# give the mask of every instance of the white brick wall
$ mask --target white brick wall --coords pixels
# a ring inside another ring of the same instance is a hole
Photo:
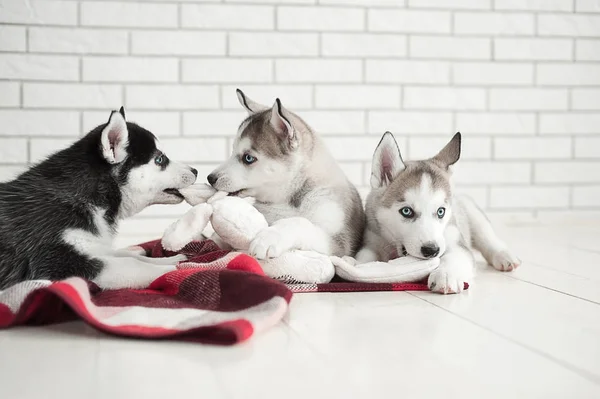
[[[496,213],[531,218],[551,212],[600,211],[600,3],[596,0],[169,0],[154,1],[136,0],[0,0],[0,170],[0,179],[8,179],[107,119],[109,110],[125,104],[129,118],[156,132],[171,156],[196,166],[204,176],[229,153],[232,137],[245,114],[236,101],[235,87],[243,88],[253,98],[271,105],[277,96],[323,135],[325,141],[361,193],[367,192],[371,153],[385,130],[395,132],[405,158],[432,156],[457,130],[463,132],[463,159],[456,168],[457,189],[473,196],[482,207]],[[164,218],[180,213],[185,207],[158,207],[145,211],[140,219]],[[124,227],[129,230],[158,229],[166,223],[144,221],[144,225]]]

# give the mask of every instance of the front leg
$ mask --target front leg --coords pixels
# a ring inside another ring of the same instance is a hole
[[[331,255],[331,237],[322,229],[303,217],[291,217],[276,221],[273,225],[262,230],[257,235],[252,241],[249,248],[249,254],[259,259],[265,259],[277,257],[287,251],[295,249],[315,251],[327,255]]]
[[[443,294],[459,293],[463,291],[465,282],[471,285],[474,267],[474,258],[472,252],[467,248],[461,245],[449,249],[440,259],[440,264],[438,268],[430,274],[428,281],[428,286],[431,291]]]
[[[175,264],[165,265],[158,265],[145,262],[134,257],[120,256],[110,256],[104,256],[99,258],[103,264],[102,270],[92,281],[103,289],[122,289],[126,288],[139,289],[147,288],[155,279],[169,272],[176,270]]]
[[[187,256],[180,254],[168,257],[161,257],[155,258],[149,257],[145,255],[145,251],[132,250],[126,249],[122,249],[114,252],[113,256],[117,258],[132,257],[141,261],[148,264],[157,265],[175,265],[179,262],[187,260]]]

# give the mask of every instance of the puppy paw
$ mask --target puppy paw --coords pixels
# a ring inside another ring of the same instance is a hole
[[[513,271],[521,264],[521,260],[511,252],[508,250],[504,250],[498,252],[493,255],[491,263],[494,268],[500,271]]]
[[[174,252],[181,250],[184,247],[191,241],[195,232],[188,228],[183,228],[182,223],[175,222],[166,230],[162,238],[161,243],[164,249]]]
[[[444,294],[453,294],[463,292],[465,282],[470,283],[470,276],[466,275],[459,270],[455,270],[452,268],[439,268],[431,273],[428,280],[428,287],[433,292]]]
[[[285,235],[280,233],[278,230],[272,227],[268,227],[257,234],[250,244],[249,251],[250,255],[258,259],[267,259],[281,256],[283,253],[291,249],[291,244],[287,242]]]

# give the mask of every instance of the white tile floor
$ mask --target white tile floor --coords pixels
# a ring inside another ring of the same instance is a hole
[[[305,398],[309,397],[370,398],[388,397],[399,398],[600,398],[600,228],[599,224],[572,226],[532,226],[504,229],[504,235],[525,262],[516,273],[503,274],[484,267],[480,268],[474,287],[464,294],[446,297],[427,293],[298,294],[294,297],[289,315],[279,326],[237,347],[214,347],[188,343],[135,341],[105,336],[78,322],[41,328],[21,328],[0,332],[0,397],[9,399],[26,398],[165,398],[189,397],[210,398]]]

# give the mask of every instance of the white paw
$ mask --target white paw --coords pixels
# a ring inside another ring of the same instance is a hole
[[[428,280],[428,286],[431,291],[443,294],[448,294],[459,293],[463,291],[465,282],[471,284],[470,275],[467,275],[459,269],[443,267],[445,268],[439,268],[431,273]]]
[[[250,255],[258,259],[265,259],[278,257],[288,250],[292,249],[291,243],[287,242],[285,235],[280,233],[278,230],[272,227],[268,227],[257,234],[250,244],[249,251]]]
[[[167,250],[175,252],[180,250],[186,246],[190,242],[191,242],[195,232],[191,229],[189,225],[184,228],[179,220],[170,226],[165,232],[161,241],[162,247]]]
[[[177,264],[182,261],[186,261],[188,259],[186,255],[182,254],[179,254],[174,256],[163,258],[166,260],[164,261],[169,261],[176,265]]]
[[[500,271],[513,271],[521,264],[521,260],[511,252],[508,250],[500,251],[493,255],[492,260],[492,266],[496,269]]]

